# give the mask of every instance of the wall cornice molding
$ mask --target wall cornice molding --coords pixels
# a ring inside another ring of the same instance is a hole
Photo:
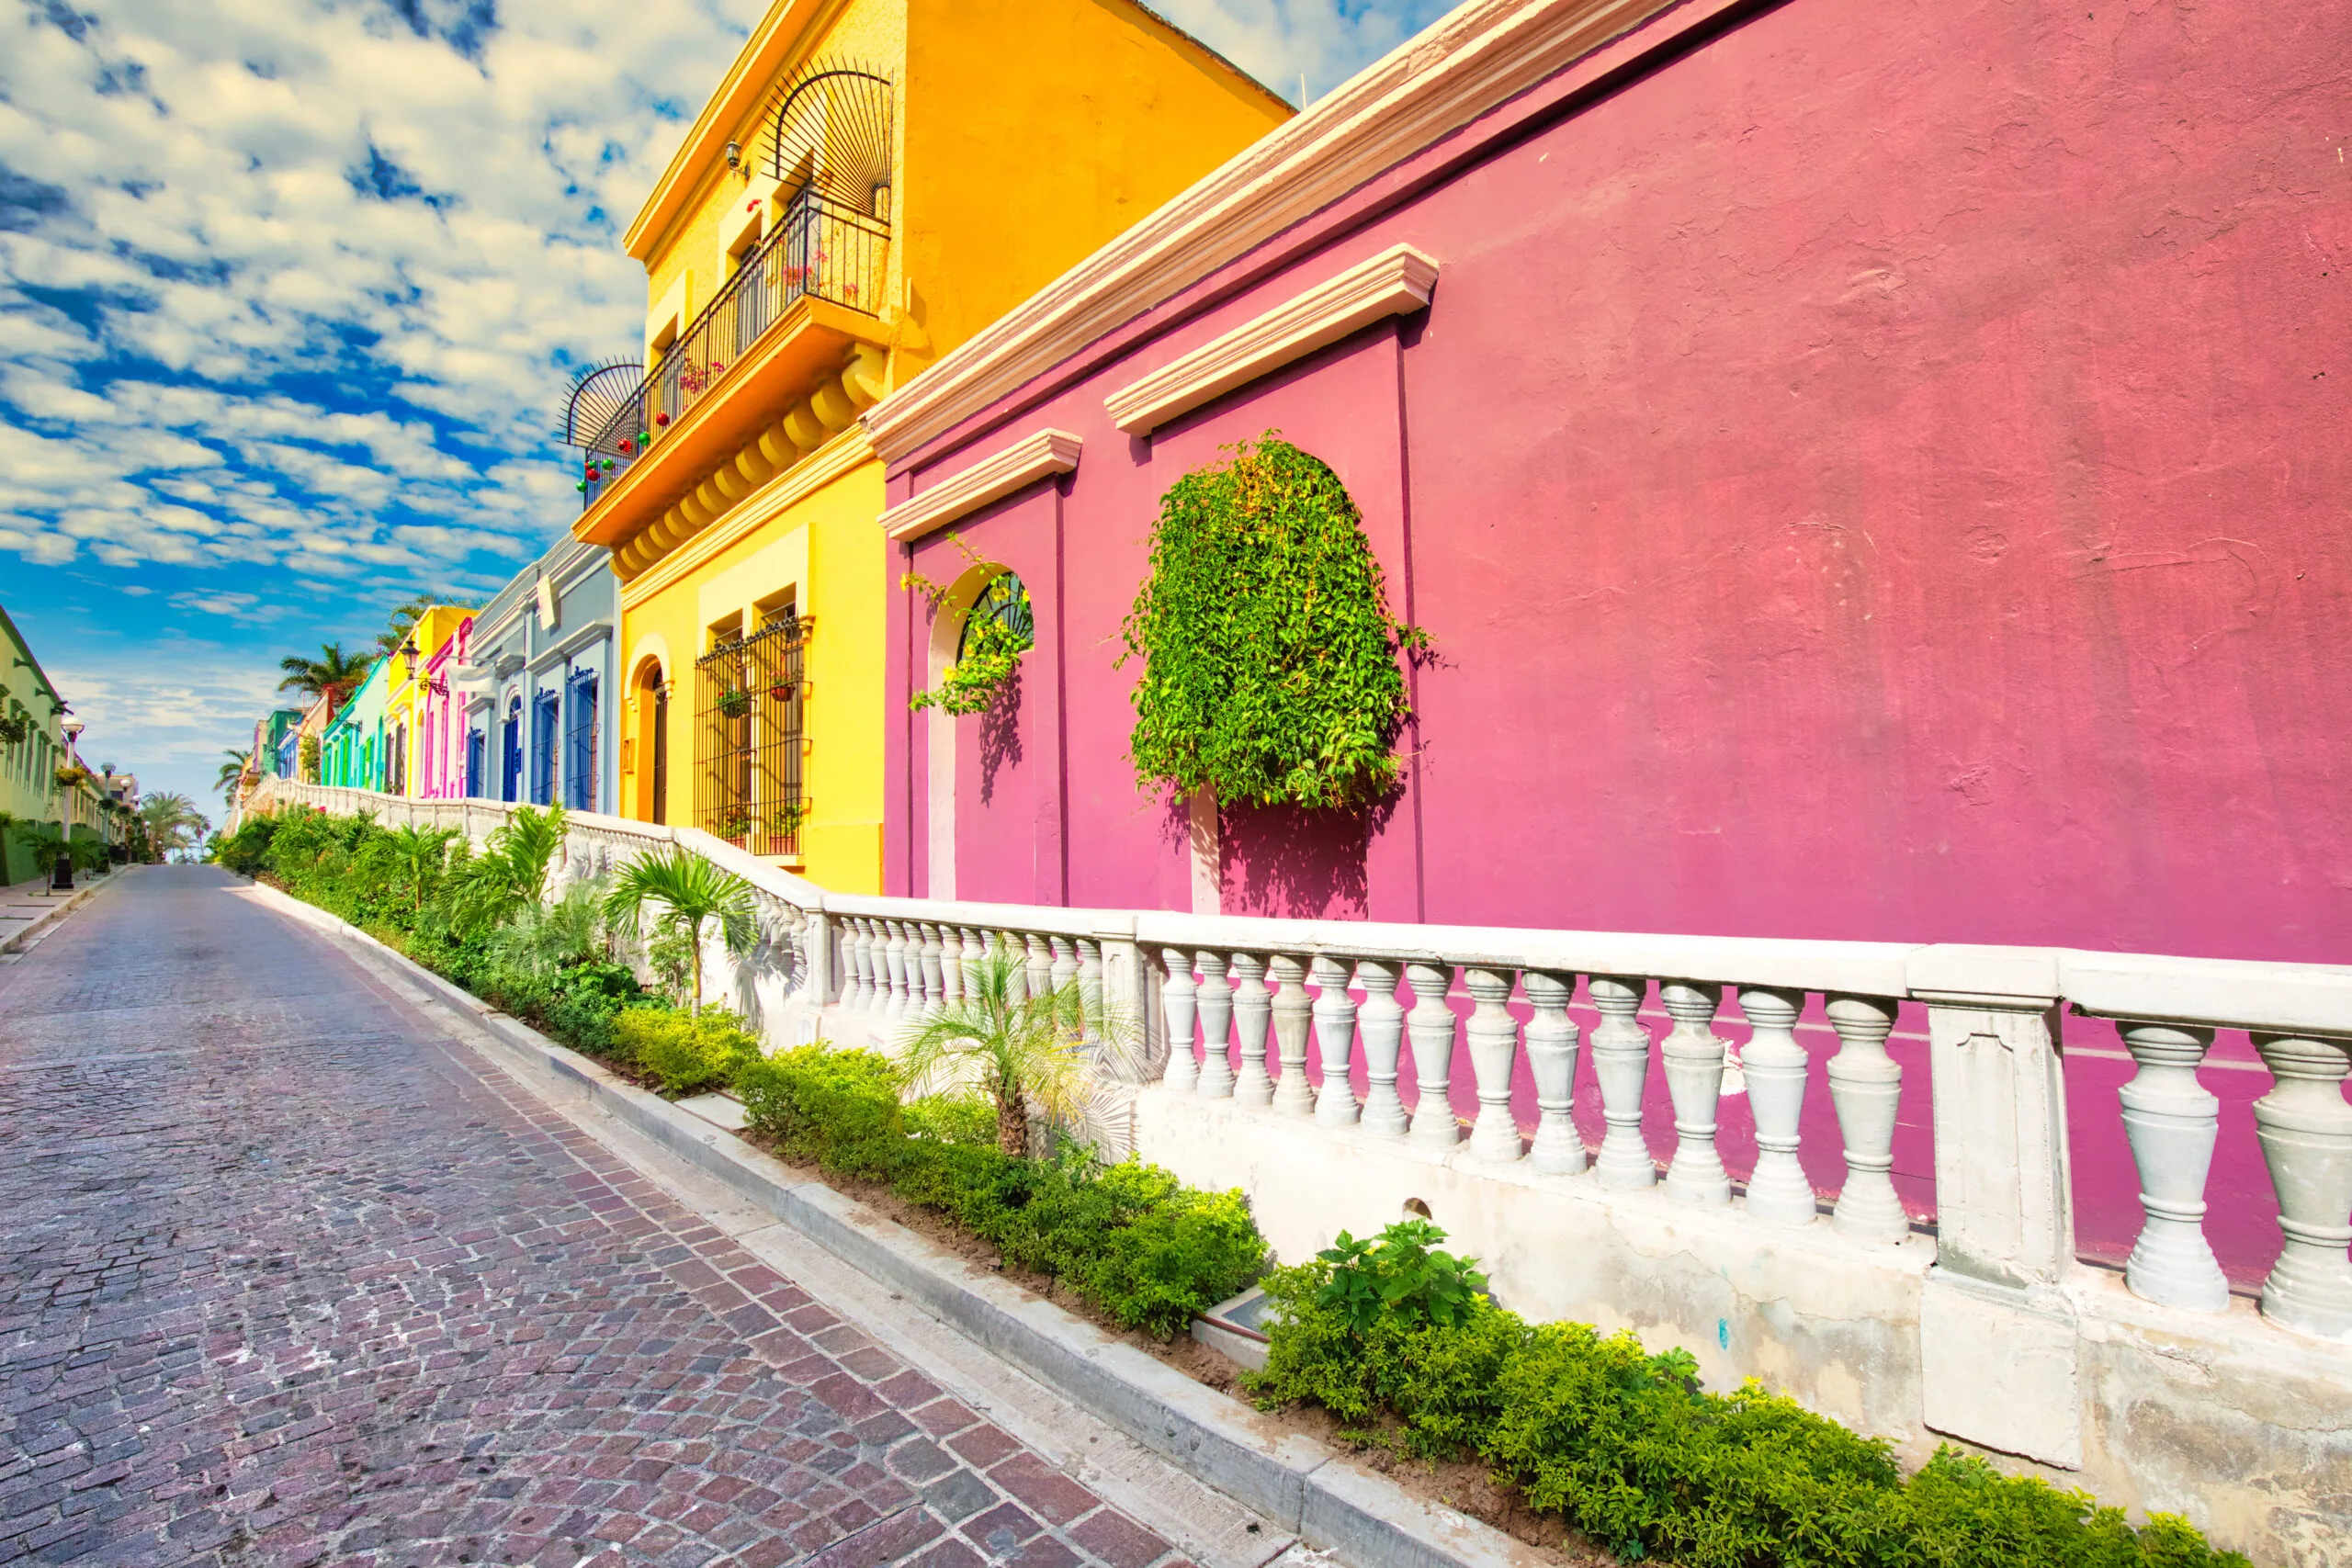
[[[1076,469],[1083,444],[1079,435],[1048,427],[996,452],[910,499],[883,511],[878,520],[890,540],[909,544],[1040,479]]]
[[[1428,306],[1439,274],[1439,263],[1410,245],[1399,244],[1348,269],[1104,398],[1113,423],[1131,435],[1146,436],[1163,424],[1226,393],[1272,373],[1380,319],[1417,311]]]
[[[931,441],[1014,393],[1066,359],[1365,185],[1382,174],[1676,4],[1678,0],[1472,0],[1200,180],[864,413],[863,422],[885,462],[894,467]]]
[[[634,609],[650,596],[678,583],[716,557],[803,499],[871,459],[876,452],[860,426],[853,424],[816,451],[769,481],[621,587],[624,609]]]

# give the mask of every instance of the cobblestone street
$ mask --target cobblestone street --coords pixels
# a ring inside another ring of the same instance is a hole
[[[232,892],[233,878],[206,866],[130,873],[0,975],[0,1562],[823,1564],[1172,1564],[1168,1545],[810,1299],[439,1031],[331,944]]]

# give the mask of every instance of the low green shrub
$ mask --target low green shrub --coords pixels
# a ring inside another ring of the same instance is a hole
[[[658,1007],[631,1007],[613,1015],[612,1029],[616,1055],[653,1077],[663,1093],[674,1098],[731,1083],[742,1067],[760,1060],[760,1043],[731,1012],[708,1007],[697,1015]]]
[[[969,1093],[899,1103],[899,1077],[890,1062],[872,1053],[817,1044],[746,1065],[735,1079],[752,1129],[771,1137],[786,1157],[812,1161],[831,1173],[890,1181],[895,1193],[1001,1248],[1009,1267],[1054,1276],[1120,1325],[1171,1338],[1201,1310],[1244,1289],[1264,1267],[1265,1247],[1238,1190],[1214,1193],[1185,1188],[1163,1170],[1131,1160],[1106,1168],[1084,1150],[1070,1148],[1046,1161],[1010,1155],[999,1148],[994,1105]]]
[[[1861,1437],[1751,1382],[1726,1395],[1704,1392],[1687,1349],[1649,1355],[1634,1336],[1572,1324],[1530,1325],[1487,1299],[1470,1262],[1432,1250],[1443,1234],[1425,1222],[1405,1221],[1369,1244],[1347,1239],[1306,1265],[1274,1270],[1263,1281],[1272,1305],[1267,1368],[1244,1382],[1264,1408],[1298,1401],[1323,1405],[1367,1436],[1424,1457],[1482,1460],[1536,1509],[1557,1514],[1621,1557],[1714,1568],[2247,1568],[2244,1557],[2212,1550],[2187,1521],[2159,1514],[2136,1531],[2119,1511],[1947,1447],[1907,1480],[1885,1440]],[[1461,1303],[1449,1299],[1468,1280],[1478,1280]]]

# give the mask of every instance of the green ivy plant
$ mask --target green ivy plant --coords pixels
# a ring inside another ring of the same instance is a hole
[[[1180,479],[1166,493],[1150,541],[1150,571],[1121,628],[1127,657],[1141,658],[1145,670],[1131,697],[1136,716],[1128,749],[1140,784],[1186,795],[1206,785],[1222,804],[1359,809],[1394,790],[1401,771],[1395,742],[1411,713],[1397,654],[1427,651],[1426,633],[1397,622],[1386,604],[1384,578],[1344,485],[1320,460],[1271,433]]]
[[[915,693],[909,704],[915,712],[933,707],[957,716],[983,713],[996,706],[1011,692],[1017,678],[1022,655],[1034,646],[1034,614],[1026,589],[1009,573],[995,578],[969,611],[957,658],[942,671],[937,689]],[[910,571],[901,578],[901,587],[924,596],[934,616],[941,610],[951,589]],[[956,535],[948,539],[971,562],[980,565],[980,558]],[[991,603],[991,595],[1004,595],[1001,604]]]

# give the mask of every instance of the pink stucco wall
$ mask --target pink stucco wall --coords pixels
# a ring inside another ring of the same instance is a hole
[[[460,622],[455,633],[433,653],[427,664],[418,752],[420,762],[414,793],[419,798],[458,798],[465,795],[466,705],[463,696],[451,694],[449,670],[467,661],[474,619],[470,616]]]
[[[1160,492],[1223,445],[1277,428],[1346,479],[1400,613],[1430,631],[1439,658],[1417,673],[1408,784],[1369,827],[1227,821],[1227,909],[1574,928],[2070,946],[2323,962],[2352,960],[2352,442],[2351,8],[1792,0],[1634,68],[1608,91],[1512,106],[1472,156],[1457,144],[1224,274],[900,468],[894,500],[1048,424],[1085,437],[1080,470],[966,521],[962,538],[1030,583],[1040,629],[1013,725],[1021,755],[984,799],[967,768],[956,799],[956,893],[967,898],[1190,908],[1182,813],[1136,784],[1123,755],[1134,673],[1112,667]],[[1400,240],[1442,264],[1431,310],[1358,335],[1138,441],[1109,425],[1103,393]],[[2114,1084],[2129,1073],[2107,1025],[2069,1021],[2079,1175],[2115,1201]],[[925,731],[894,720],[887,887],[929,892]],[[2216,1181],[2258,1230],[2267,1196],[2243,1103],[2267,1080],[2227,1066],[2207,1074],[2228,1104]],[[899,703],[921,672],[922,606],[901,602],[891,667]],[[1905,1122],[1925,1129],[1925,1063],[1912,1057]],[[937,537],[912,552],[917,570],[955,575]]]

